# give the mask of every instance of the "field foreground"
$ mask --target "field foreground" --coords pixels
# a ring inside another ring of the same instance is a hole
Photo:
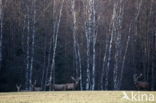
[[[149,92],[131,91],[92,91],[75,91],[59,92],[55,92],[51,91],[53,92],[24,92],[4,93],[0,93],[0,103],[156,103],[156,92]]]

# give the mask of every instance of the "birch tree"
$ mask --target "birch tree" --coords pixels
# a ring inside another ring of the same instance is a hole
[[[56,16],[55,18],[56,14],[56,2],[57,1],[53,0],[53,16],[52,14],[53,18],[52,16],[53,20],[53,25],[52,30],[53,28],[53,33],[51,37],[50,38],[48,52],[48,57],[47,64],[45,72],[45,78],[44,91],[46,88],[46,83],[49,82],[48,78],[49,74],[49,70],[51,62],[52,54],[51,56],[52,49],[54,42],[55,35],[54,37],[55,33],[56,27]]]
[[[100,89],[103,90],[104,90],[104,85],[103,87],[104,82],[104,78],[106,73],[105,66],[106,65],[108,52],[107,53],[108,49],[109,44],[108,46],[109,40],[109,39],[107,35],[106,34],[106,38],[105,41],[106,39],[105,46],[105,50],[103,60],[102,69],[100,81]]]
[[[96,17],[95,2],[94,0],[88,0],[87,5],[88,3],[87,11],[88,19],[87,17],[86,28],[85,32],[87,43],[87,69],[86,74],[87,72],[86,85],[86,90],[94,90],[95,88],[95,76],[96,60],[96,52],[95,47],[97,38],[96,27],[97,29],[96,24]]]
[[[74,65],[76,72],[76,77],[80,77],[81,78],[80,85],[80,89],[83,90],[82,81],[83,80],[82,77],[82,72],[81,68],[82,70],[81,66],[82,68],[81,63],[81,57],[80,53],[79,44],[77,38],[77,34],[76,36],[77,32],[77,28],[78,30],[77,25],[77,20],[75,6],[75,0],[72,0],[71,3],[71,7],[73,18],[73,42],[74,54],[75,60],[74,58],[75,65]]]
[[[121,35],[122,37],[122,32],[121,32],[123,20],[124,11],[123,0],[119,0],[121,1],[117,2],[116,7],[115,7],[117,11],[116,15],[117,14],[115,22],[116,22],[115,25],[115,31],[114,29],[116,37],[115,42],[115,62],[114,69],[114,73],[113,78],[114,76],[113,80],[114,78],[114,88],[115,90],[119,90],[119,71],[121,67],[120,66],[121,56],[122,50],[121,46],[122,48],[121,42],[122,44],[121,40],[122,42]]]
[[[58,42],[58,36],[60,25],[62,14],[63,9],[64,5],[64,0],[62,0],[61,5],[59,12],[58,19],[55,19],[57,20],[53,22],[55,22],[54,25],[53,34],[54,32],[53,36],[54,42],[53,47],[53,51],[52,55],[53,53],[52,57],[50,69],[49,80],[49,84],[51,85],[52,83],[52,78],[53,80],[53,84],[54,82],[54,76],[53,76],[55,69],[54,71],[55,67],[55,64],[56,50]],[[50,89],[49,87],[50,91],[52,89],[50,85]],[[54,9],[55,11],[55,8]]]
[[[44,60],[43,63],[44,61],[42,71],[41,86],[44,91],[46,89],[44,85],[45,81],[46,69],[47,58],[46,54],[47,48],[47,37],[45,35],[44,40],[44,57],[43,55]],[[43,1],[44,5],[43,3],[44,10],[46,7],[46,3],[45,2],[46,0]],[[45,15],[44,14],[44,16],[45,16]],[[46,30],[47,30],[47,29],[46,28]]]
[[[32,79],[33,69],[34,65],[33,67],[34,61],[34,57],[35,43],[36,29],[35,25],[36,23],[36,0],[33,0],[33,24],[32,31],[32,35],[31,39],[32,37],[31,48],[31,56],[30,65],[30,69],[29,82],[29,89],[32,90],[32,87],[31,89],[32,86],[31,87],[32,84]]]
[[[115,24],[114,20],[115,22],[116,13],[116,9],[114,6],[113,10],[112,18],[111,22],[112,24],[111,23],[112,27],[112,30],[109,32],[111,32],[109,44],[108,49],[108,59],[107,57],[108,60],[106,65],[106,69],[105,72],[106,70],[105,74],[106,72],[105,77],[105,88],[107,91],[108,87],[108,77],[109,79],[108,75],[109,77],[110,64],[111,60],[112,48],[114,38],[114,34],[115,30],[114,32],[115,28]],[[117,5],[113,5],[115,6]]]

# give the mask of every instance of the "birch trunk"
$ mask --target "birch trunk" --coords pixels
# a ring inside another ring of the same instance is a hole
[[[51,62],[50,73],[49,80],[51,86],[52,83],[52,81],[53,77],[52,79],[53,75],[52,76],[53,72],[54,70],[55,72],[54,68],[55,70],[54,65],[55,67],[55,61],[56,51],[58,39],[58,36],[60,25],[62,14],[64,4],[64,0],[63,0],[61,4],[61,6],[58,18],[56,25],[56,27],[55,34],[52,35],[55,35],[54,41],[53,54],[52,61]],[[52,88],[50,87],[50,91]]]
[[[31,47],[31,55],[30,64],[30,68],[29,81],[29,90],[32,90],[32,77],[33,71],[34,57],[35,43],[36,27],[35,28],[36,18],[36,0],[33,0],[33,25],[32,30],[33,28],[32,32],[33,30],[32,34],[32,38]]]
[[[94,0],[89,0],[88,3],[87,11],[88,17],[87,19],[85,31],[87,43],[87,72],[86,70],[87,75],[86,82],[86,90],[94,90],[95,88],[95,76],[96,60],[96,49],[95,51],[96,39],[97,35],[96,30],[96,17],[95,19],[96,13],[95,8],[95,4]]]
[[[82,70],[82,65],[81,61],[82,63],[81,58],[79,46],[78,44],[78,54],[79,62],[79,66],[80,78],[80,90],[83,90],[83,83]]]
[[[74,54],[74,58],[75,56],[74,63],[76,65],[74,65],[76,72],[76,78],[78,75],[78,59],[77,50],[77,46],[76,33],[77,28],[76,24],[77,20],[76,17],[75,4],[75,0],[72,0],[72,8],[73,22],[73,40]]]
[[[106,39],[105,45],[106,43],[105,48],[105,50],[103,60],[102,69],[100,81],[100,89],[103,90],[104,90],[104,85],[103,87],[104,83],[104,77],[106,73],[105,69],[105,65],[107,61],[107,53],[109,40],[107,39],[109,39],[107,35],[106,36],[106,37],[105,41]]]
[[[76,65],[74,65],[76,72],[76,77],[80,77],[81,78],[80,83],[80,90],[83,90],[82,81],[83,80],[82,77],[82,72],[81,68],[82,70],[81,62],[81,58],[79,44],[77,38],[77,34],[76,36],[77,32],[77,20],[75,8],[75,0],[72,0],[71,3],[73,19],[73,41],[74,55],[75,59],[74,60],[74,64]]]
[[[90,39],[88,33],[87,28],[87,26],[85,31],[87,32],[85,32],[87,41],[87,69],[86,74],[87,72],[86,83],[86,90],[89,90],[90,86]]]
[[[109,79],[108,75],[109,77],[110,66],[111,56],[112,52],[112,48],[114,37],[115,24],[114,20],[115,21],[116,14],[116,10],[115,5],[114,5],[112,17],[112,22],[111,20],[112,24],[112,28],[110,38],[108,52],[108,59],[106,67],[105,81],[105,90],[108,90],[108,77]]]
[[[48,61],[47,66],[45,72],[45,80],[44,89],[45,91],[47,82],[49,82],[48,78],[49,74],[48,76],[49,72],[49,71],[51,63],[51,58],[52,58],[51,54],[53,45],[55,42],[54,43],[55,39],[54,41],[55,36],[56,26],[56,16],[55,12],[56,14],[55,10],[56,12],[55,7],[56,5],[55,0],[53,0],[53,34],[50,38],[49,46],[48,53],[48,59],[47,63]]]
[[[96,20],[95,16],[96,16],[95,6],[95,2],[96,1],[92,0],[92,9],[93,15],[92,13],[93,17],[93,21],[92,19],[93,25],[93,29],[92,27],[93,31],[93,35],[92,33],[93,37],[93,60],[92,73],[92,85],[91,89],[94,90],[95,88],[95,75],[96,61],[96,47],[95,49],[97,38],[97,30],[96,32],[97,26],[96,28],[97,24],[96,26]]]
[[[44,52],[43,56],[44,60],[43,63],[44,61],[42,71],[41,85],[42,90],[43,90],[47,89],[44,87],[45,81],[46,68],[46,64],[47,60],[46,59],[47,55],[46,57],[47,44],[47,37],[45,35],[44,40]],[[45,1],[45,0],[44,1],[44,8],[46,8]],[[44,16],[45,16],[45,15],[44,14]]]
[[[115,90],[119,90],[119,84],[120,80],[119,76],[120,72],[122,76],[122,74],[120,71],[121,66],[120,68],[121,62],[120,64],[121,59],[122,47],[121,49],[122,45],[122,41],[121,43],[122,39],[121,37],[122,35],[122,30],[121,32],[122,28],[123,19],[124,11],[124,7],[123,0],[121,0],[117,2],[115,7],[117,12],[116,13],[115,26],[114,30],[115,28],[114,32],[115,31],[114,33],[116,38],[115,39],[115,62],[114,69],[113,73],[114,73],[113,77],[114,81],[114,88]]]

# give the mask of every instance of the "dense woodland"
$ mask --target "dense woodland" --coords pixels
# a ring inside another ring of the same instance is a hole
[[[46,84],[59,84],[72,83],[73,81],[70,77],[80,78],[80,80],[76,90],[135,90],[137,89],[133,80],[134,74],[142,74],[141,81],[147,81],[149,84],[149,90],[156,90],[156,22],[156,0],[0,0],[0,91],[16,91],[16,86],[21,85],[22,90],[32,90],[32,84],[35,82],[37,86],[42,88],[42,90],[52,90],[52,88],[47,88]]]

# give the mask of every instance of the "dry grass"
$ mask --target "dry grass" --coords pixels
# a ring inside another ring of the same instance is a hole
[[[138,98],[140,95],[147,94],[149,97],[149,94],[151,94],[155,96],[155,101],[152,101],[152,102],[144,100],[145,101],[134,101],[125,99],[122,98],[124,94],[123,93],[122,91],[96,91],[92,92],[88,91],[81,92],[81,91],[76,92],[76,91],[59,92],[55,92],[51,91],[53,92],[25,92],[7,93],[0,93],[0,103],[156,103],[156,92],[133,92],[136,95],[137,99],[138,100]],[[132,91],[128,91],[130,92],[126,92],[128,96],[131,96],[132,94]]]

